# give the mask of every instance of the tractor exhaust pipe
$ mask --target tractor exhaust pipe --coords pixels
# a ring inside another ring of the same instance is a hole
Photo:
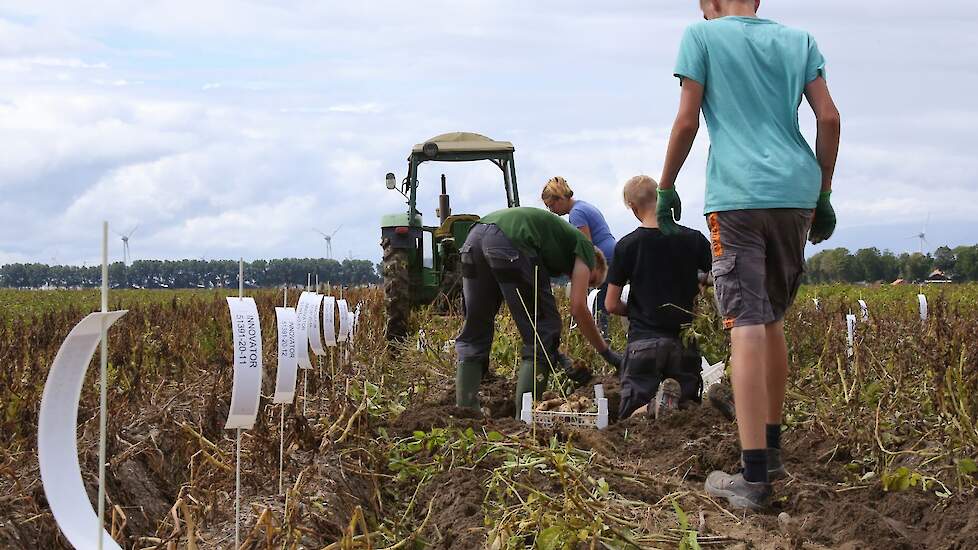
[[[451,214],[450,202],[450,198],[447,193],[446,178],[445,174],[441,174],[441,193],[439,197],[439,207],[438,212],[441,223],[444,223]]]

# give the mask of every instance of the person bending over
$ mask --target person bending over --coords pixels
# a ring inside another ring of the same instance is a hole
[[[569,275],[571,287],[571,312],[586,339],[610,365],[619,368],[621,358],[601,337],[586,304],[588,288],[602,285],[608,271],[603,254],[590,243],[584,234],[559,217],[541,209],[526,207],[504,209],[488,214],[473,227],[461,249],[465,319],[461,333],[455,342],[458,359],[456,381],[456,405],[479,410],[479,384],[488,367],[496,316],[503,301],[507,304],[522,338],[521,362],[514,399],[519,412],[523,393],[532,391],[535,399],[540,399],[546,387],[551,370],[565,368],[558,354],[562,323],[550,285],[550,277]],[[591,373],[571,370],[567,373],[576,383],[585,383]],[[534,335],[534,316],[537,331]]]

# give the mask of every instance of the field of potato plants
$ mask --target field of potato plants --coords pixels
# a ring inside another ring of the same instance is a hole
[[[784,445],[789,478],[775,484],[777,498],[769,512],[746,515],[731,511],[702,492],[702,482],[712,469],[735,469],[739,458],[735,426],[708,406],[677,412],[657,423],[635,418],[613,423],[603,431],[533,429],[515,419],[513,373],[520,344],[514,325],[503,315],[493,349],[493,377],[481,387],[486,417],[454,408],[454,339],[461,317],[422,309],[412,317],[414,337],[393,347],[385,343],[382,293],[376,289],[349,289],[346,297],[364,309],[349,358],[335,353],[309,374],[306,393],[284,411],[284,475],[279,492],[280,406],[271,403],[276,355],[274,307],[282,304],[282,290],[253,291],[262,319],[265,379],[259,422],[242,436],[242,543],[244,548],[389,549],[539,548],[544,549],[721,548],[978,549],[978,286],[924,287],[930,307],[927,321],[919,319],[916,287],[806,286],[787,320],[791,366]],[[118,291],[111,294],[110,308],[130,310],[110,331],[108,457],[106,530],[126,549],[232,548],[234,539],[235,434],[224,428],[231,388],[232,340],[225,291]],[[96,291],[0,291],[0,548],[70,548],[51,516],[41,485],[37,455],[38,408],[49,367],[68,330],[99,304]],[[89,371],[79,413],[78,445],[85,483],[94,502],[97,493],[98,451],[97,362]],[[698,339],[710,362],[726,361],[727,342],[706,296],[687,335]],[[565,337],[565,352],[594,368],[616,412],[617,380],[574,331]],[[857,323],[851,359],[847,351],[846,313],[860,314],[858,299],[868,302],[870,318]],[[624,329],[613,322],[615,348],[624,348]]]

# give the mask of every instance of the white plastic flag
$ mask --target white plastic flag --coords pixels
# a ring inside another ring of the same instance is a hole
[[[43,488],[56,523],[70,543],[77,548],[97,548],[99,537],[96,533],[98,518],[87,495],[82,478],[77,447],[77,418],[79,401],[87,368],[101,339],[100,334],[103,321],[107,327],[124,315],[126,311],[90,313],[72,329],[62,344],[50,369],[43,393],[38,422],[38,457]],[[117,550],[122,549],[103,528],[100,533],[103,548]]]
[[[336,300],[333,296],[325,296],[323,306],[323,327],[326,344],[329,347],[335,347],[337,343],[335,320]]]
[[[347,302],[344,298],[337,301],[339,313],[339,332],[337,338],[338,342],[344,342],[348,339],[350,327],[349,328],[350,323],[349,312]]]
[[[861,311],[862,322],[869,322],[869,311],[867,303],[862,299],[858,300]]]
[[[349,329],[348,340],[352,343],[353,338],[355,330],[356,316],[354,312],[348,312],[349,324],[348,322]]]
[[[816,297],[814,298],[812,298],[812,300],[814,304],[816,310],[820,310],[820,303],[818,298]]]
[[[854,341],[856,321],[856,316],[852,314],[848,314],[846,317],[847,331],[847,356],[852,357],[854,353]]]
[[[302,298],[307,292],[302,292],[296,306],[297,322],[297,327],[296,346],[299,351],[298,358],[298,364],[303,369],[313,369],[309,356],[309,344],[308,331],[310,307],[311,304]]]
[[[254,425],[257,416],[262,382],[262,339],[258,311],[253,298],[227,297],[232,324],[234,360],[234,373],[230,409],[225,429],[251,429]]]
[[[921,321],[926,321],[928,317],[928,305],[926,295],[922,294],[918,294],[919,309]]]
[[[296,387],[298,359],[300,352],[298,347],[297,328],[298,322],[296,312],[294,308],[275,307],[278,333],[278,361],[276,377],[276,385],[273,403],[293,403]]]

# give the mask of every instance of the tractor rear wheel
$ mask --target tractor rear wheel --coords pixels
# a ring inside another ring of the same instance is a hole
[[[383,248],[383,268],[385,307],[387,316],[386,333],[388,341],[403,339],[407,334],[407,326],[411,308],[410,297],[410,282],[408,268],[408,250],[395,248],[391,244],[389,239],[384,238],[381,244]]]

